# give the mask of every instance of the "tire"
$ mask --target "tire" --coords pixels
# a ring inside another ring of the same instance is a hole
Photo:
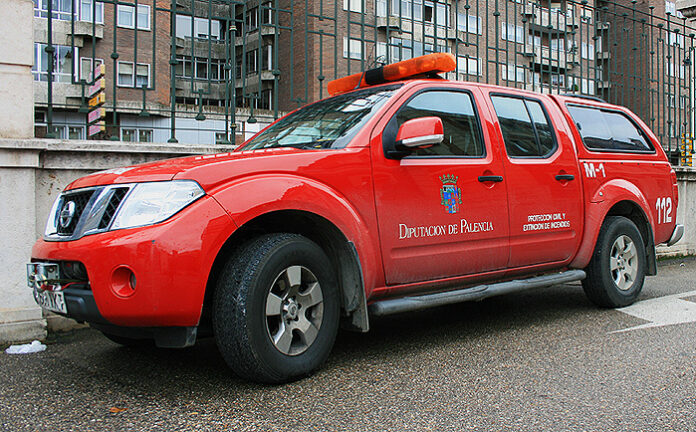
[[[155,346],[153,339],[137,339],[120,336],[102,332],[105,337],[113,342],[123,346],[134,348],[154,348]]]
[[[213,310],[213,327],[217,345],[227,364],[241,377],[257,382],[275,384],[291,381],[311,374],[326,360],[333,346],[338,328],[340,309],[339,292],[331,262],[320,247],[305,237],[294,234],[272,234],[262,236],[246,245],[242,251],[229,259],[217,282]]]
[[[645,246],[641,235],[635,224],[630,220],[621,216],[611,216],[606,219],[601,228],[593,255],[589,264],[586,269],[587,277],[582,283],[586,295],[592,302],[601,307],[611,308],[627,306],[635,302],[642,289],[645,277],[646,261]]]

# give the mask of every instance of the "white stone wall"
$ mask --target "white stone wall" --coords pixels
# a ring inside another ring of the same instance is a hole
[[[33,6],[32,0],[3,0],[0,9],[0,138],[13,137],[24,138],[33,137],[33,81],[31,73],[31,69],[33,62],[33,32],[32,28]]]
[[[46,335],[46,317],[53,328],[66,328],[75,323],[50,314],[43,316],[40,308],[35,304],[31,290],[27,287],[25,265],[29,260],[33,244],[43,233],[48,214],[55,199],[65,186],[74,180],[94,171],[179,156],[232,150],[218,146],[152,145],[90,141],[72,141],[25,139],[0,139],[0,232],[0,281],[0,298],[0,343],[37,339],[43,339]]]

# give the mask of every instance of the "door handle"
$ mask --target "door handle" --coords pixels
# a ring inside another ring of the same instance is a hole
[[[478,179],[479,182],[500,182],[504,181],[502,176],[492,175],[486,175],[484,176],[479,176]]]
[[[560,175],[556,175],[555,178],[558,181],[565,181],[563,180],[570,181],[575,179],[574,175],[570,174],[558,174]]]

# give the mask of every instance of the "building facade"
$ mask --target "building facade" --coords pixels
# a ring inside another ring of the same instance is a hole
[[[693,132],[693,75],[694,28],[680,15],[672,1],[536,0],[287,0],[144,0],[103,3],[97,0],[52,0],[52,26],[48,29],[48,0],[35,0],[36,133],[83,139],[88,128],[86,117],[88,97],[83,96],[96,63],[106,64],[106,130],[98,137],[134,141],[209,143],[233,141],[239,143],[286,111],[327,96],[327,81],[379,65],[434,52],[451,52],[457,59],[456,71],[447,75],[451,79],[482,82],[553,93],[572,93],[599,97],[634,109],[658,134],[667,147],[676,145],[682,136]],[[53,84],[48,83],[48,34],[52,33]]]

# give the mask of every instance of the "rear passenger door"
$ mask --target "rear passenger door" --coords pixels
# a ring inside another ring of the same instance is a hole
[[[510,224],[510,253],[508,267],[513,268],[541,264],[569,261],[579,246],[581,238],[583,209],[577,155],[568,134],[567,126],[553,102],[545,97],[524,97],[512,94],[491,92],[489,96],[492,111],[498,119],[498,139],[500,147],[504,149],[505,180],[507,184]]]

